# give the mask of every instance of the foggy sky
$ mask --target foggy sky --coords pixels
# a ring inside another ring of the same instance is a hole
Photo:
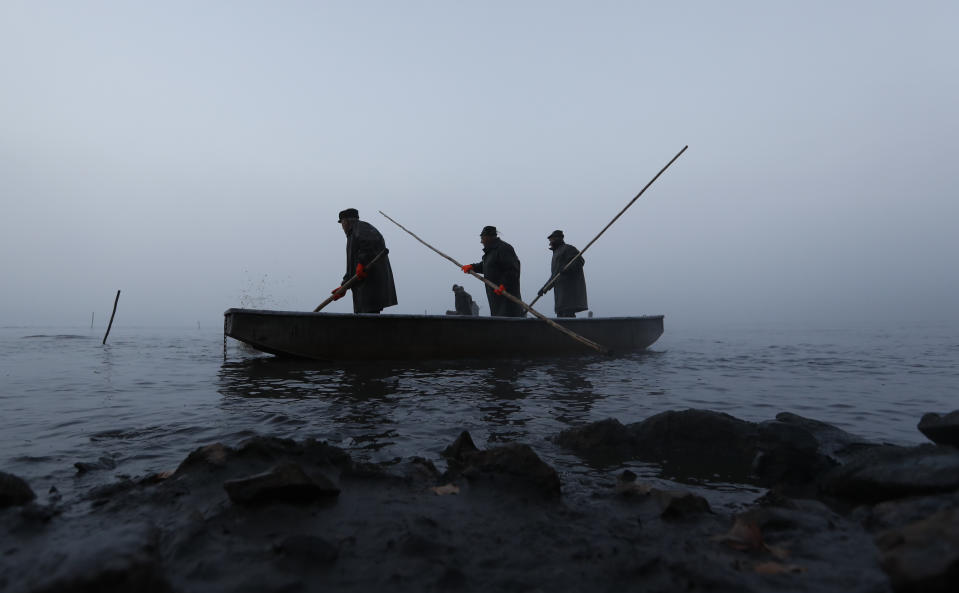
[[[481,259],[480,228],[494,224],[522,259],[522,294],[528,302],[549,276],[548,233],[561,228],[574,246],[584,247],[685,144],[690,148],[585,255],[590,307],[598,315],[665,314],[669,322],[693,326],[722,320],[746,323],[934,322],[959,319],[957,160],[959,84],[956,2],[438,2],[40,2],[3,0],[0,11],[0,325],[88,325],[93,311],[104,326],[117,289],[122,289],[117,324],[216,326],[233,305],[311,311],[343,276],[345,239],[336,219],[338,210],[353,206],[387,238],[400,304],[386,312],[440,314],[453,306],[452,283],[462,283],[488,313],[483,287],[377,214],[380,209],[462,264]],[[350,312],[348,297],[326,310]],[[552,294],[536,305],[552,315]]]

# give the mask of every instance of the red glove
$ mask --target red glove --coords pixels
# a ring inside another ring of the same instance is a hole
[[[334,289],[330,292],[333,294],[333,299],[334,301],[338,300],[344,296],[346,291],[342,291],[342,286],[341,286]]]
[[[464,273],[468,273],[472,271],[473,269],[473,265],[471,264],[467,264],[462,266],[462,268],[461,268]]]
[[[357,277],[361,279],[365,279],[368,275],[362,263],[358,263],[356,267],[356,273]]]
[[[502,295],[502,294],[505,290],[505,286],[501,284],[498,288],[494,290],[494,294],[498,295]]]

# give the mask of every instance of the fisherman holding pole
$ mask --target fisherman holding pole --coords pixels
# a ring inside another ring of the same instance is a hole
[[[579,250],[573,246],[565,243],[563,230],[555,230],[547,238],[549,242],[549,248],[553,253],[551,261],[551,278],[558,276],[553,286],[554,290],[554,307],[557,317],[564,318],[573,318],[577,312],[586,311],[588,307],[585,276],[583,270],[585,261],[582,257],[577,257]],[[551,286],[548,284],[538,291],[538,297],[544,296]]]
[[[551,288],[553,284],[557,282],[561,274],[576,264],[577,259],[582,259],[583,253],[605,233],[613,223],[627,211],[638,198],[642,196],[645,191],[683,154],[688,147],[688,145],[682,148],[640,191],[584,248],[560,270],[554,273],[549,282],[538,292],[538,296],[529,305],[530,307]]]
[[[469,265],[463,265],[448,255],[438,250],[382,211],[378,212],[425,246],[467,273],[480,280],[498,295],[505,298],[546,323],[558,331],[583,344],[603,354],[608,354],[609,350],[603,346],[568,329],[547,318],[506,290],[504,285],[497,286],[488,278],[477,273],[471,269]]]
[[[380,313],[384,308],[396,305],[397,299],[393,275],[384,239],[377,229],[369,223],[359,220],[358,211],[354,208],[349,208],[339,213],[338,221],[347,237],[346,252],[346,270],[342,285],[331,291],[332,296],[314,310],[318,311],[331,301],[341,299],[348,289],[352,291],[354,313]]]
[[[497,230],[494,226],[485,226],[481,231],[480,240],[484,247],[482,261],[462,266],[463,273],[475,272],[482,275],[498,288],[486,287],[491,316],[512,317],[525,317],[526,313],[522,306],[501,295],[506,291],[521,301],[520,284],[520,261],[512,246],[499,238]]]

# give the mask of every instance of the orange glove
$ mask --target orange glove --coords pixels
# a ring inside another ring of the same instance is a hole
[[[471,264],[467,264],[462,266],[462,268],[461,268],[464,273],[468,273],[472,271],[473,269],[473,265]]]
[[[335,288],[331,292],[332,295],[333,293],[333,299],[334,301],[338,300],[344,296],[346,291],[342,291],[342,286]]]
[[[498,288],[494,290],[494,294],[498,295],[502,295],[502,294],[505,290],[505,286],[501,284]]]
[[[356,267],[356,273],[357,277],[361,279],[365,279],[368,275],[362,263],[358,263]]]

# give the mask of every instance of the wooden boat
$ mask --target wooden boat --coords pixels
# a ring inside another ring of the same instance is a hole
[[[505,358],[595,354],[595,351],[536,318],[475,317],[471,316],[386,314],[347,314],[262,310],[231,308],[224,313],[224,334],[260,351],[280,356],[328,360],[444,359],[501,357]],[[552,319],[569,329],[608,348],[613,355],[645,349],[656,341],[663,332],[663,315],[633,317]]]

